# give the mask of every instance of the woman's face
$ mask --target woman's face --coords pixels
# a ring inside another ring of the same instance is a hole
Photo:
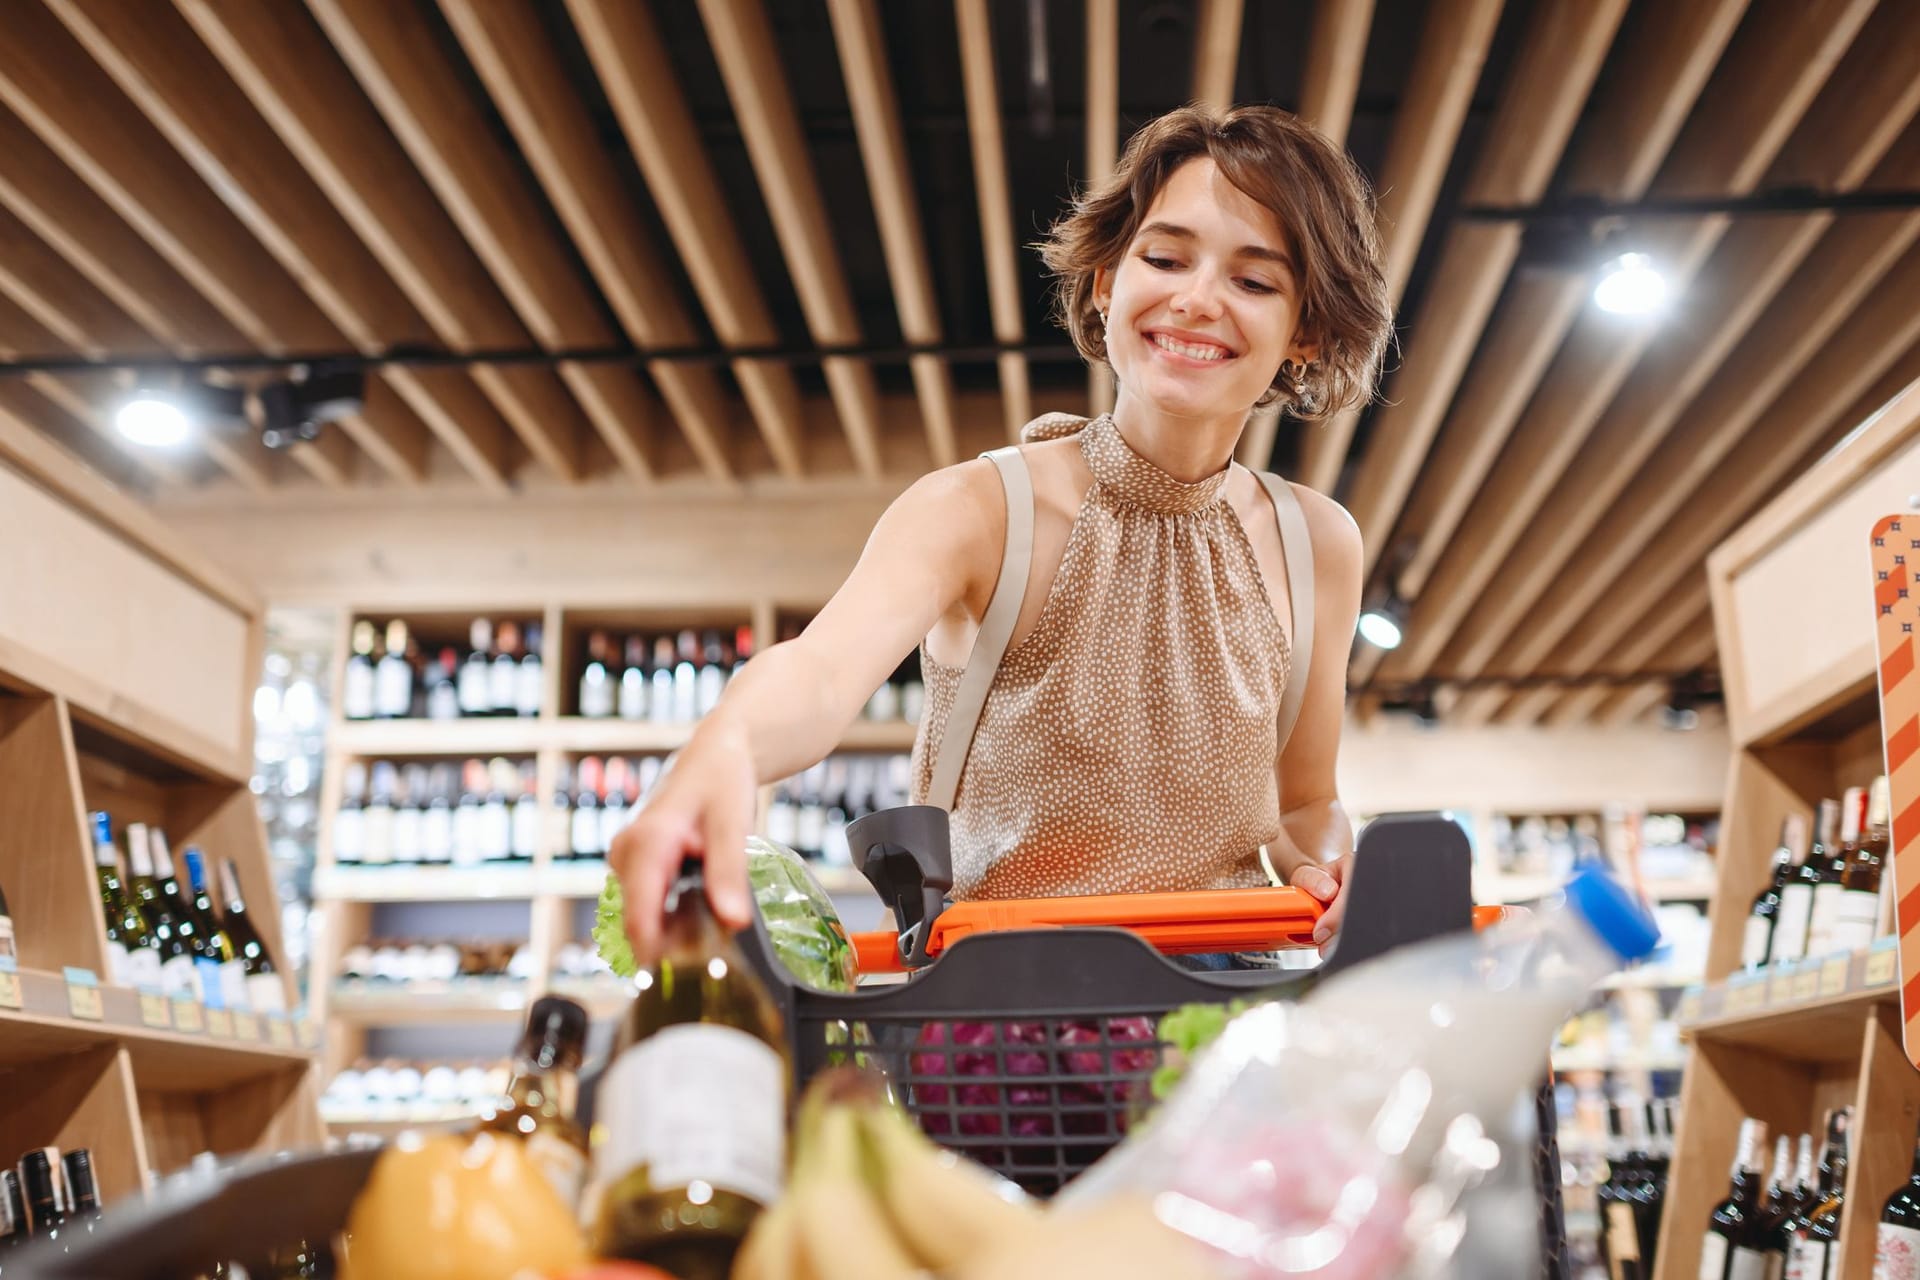
[[[1305,364],[1312,352],[1294,341],[1299,312],[1299,284],[1288,237],[1275,214],[1230,183],[1210,158],[1200,156],[1177,168],[1158,194],[1118,267],[1096,275],[1095,300],[1106,312],[1107,354],[1122,387],[1172,417],[1195,417],[1245,413],[1272,385],[1283,359]]]

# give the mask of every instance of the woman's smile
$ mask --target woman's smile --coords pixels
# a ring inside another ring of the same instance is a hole
[[[1219,366],[1236,358],[1237,354],[1233,349],[1217,341],[1204,336],[1166,328],[1147,329],[1144,334],[1150,346],[1179,365]]]

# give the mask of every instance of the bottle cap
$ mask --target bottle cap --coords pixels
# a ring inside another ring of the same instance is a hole
[[[106,811],[96,811],[91,814],[96,844],[110,844],[112,840],[111,817]]]
[[[87,1212],[98,1207],[98,1193],[89,1148],[76,1148],[65,1153],[62,1158],[68,1187],[75,1208]]]
[[[536,1055],[543,1066],[577,1067],[581,1061],[589,1024],[588,1013],[579,1003],[563,997],[544,996],[534,1002],[529,1013],[525,1036],[537,1046]]]
[[[1660,941],[1660,932],[1653,918],[1620,882],[1598,866],[1590,866],[1574,876],[1565,887],[1567,901],[1622,960],[1635,960],[1650,954]]]

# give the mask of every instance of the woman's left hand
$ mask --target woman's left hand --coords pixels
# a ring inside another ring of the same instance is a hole
[[[1312,937],[1323,957],[1340,929],[1347,903],[1347,884],[1354,855],[1349,853],[1336,861],[1324,864],[1304,863],[1294,868],[1288,876],[1290,885],[1303,890],[1325,905],[1326,909],[1316,925]]]

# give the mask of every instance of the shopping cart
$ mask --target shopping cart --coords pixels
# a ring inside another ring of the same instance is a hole
[[[1293,889],[1249,890],[1227,895],[1148,895],[1137,901],[1064,899],[1018,906],[949,905],[944,814],[907,808],[871,815],[848,829],[856,860],[895,913],[900,929],[856,939],[872,970],[903,969],[913,975],[896,984],[834,994],[797,983],[775,959],[763,925],[742,936],[743,947],[784,1011],[798,1086],[830,1064],[861,1059],[890,1069],[901,1099],[936,1139],[1045,1195],[1082,1170],[1118,1141],[1147,1102],[1148,1080],[1165,1053],[1153,1032],[1161,1015],[1184,1004],[1299,996],[1318,978],[1400,946],[1472,926],[1470,851],[1459,826],[1437,815],[1395,815],[1374,820],[1362,835],[1348,886],[1349,906],[1337,943],[1317,971],[1190,972],[1165,958],[1147,938],[1172,952],[1272,950],[1306,943],[1319,908]],[[206,1274],[216,1259],[237,1260],[259,1275],[269,1255],[295,1241],[326,1241],[341,1227],[379,1152],[364,1148],[323,1154],[264,1157],[242,1161],[215,1176],[175,1181],[143,1205],[118,1204],[104,1224],[65,1255],[24,1254],[7,1262],[7,1280],[172,1280]],[[1552,1104],[1547,1090],[1540,1108],[1535,1181],[1541,1196],[1542,1276],[1562,1280],[1566,1268]]]

